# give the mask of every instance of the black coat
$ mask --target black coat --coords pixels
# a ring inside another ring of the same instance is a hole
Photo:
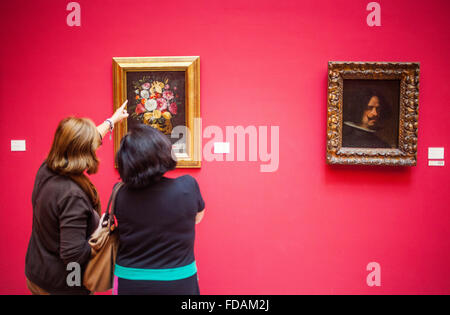
[[[88,290],[82,286],[68,286],[66,277],[75,269],[67,269],[67,265],[72,262],[78,263],[83,271],[90,258],[91,250],[87,240],[98,225],[99,218],[92,206],[90,199],[80,187],[68,177],[54,173],[44,163],[38,170],[32,195],[33,217],[32,232],[26,256],[25,274],[28,279],[51,294],[89,294]]]
[[[388,144],[377,136],[376,133],[367,131],[344,124],[343,128],[342,147],[368,148],[391,148]]]

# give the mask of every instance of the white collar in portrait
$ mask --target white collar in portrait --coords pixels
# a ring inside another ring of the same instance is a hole
[[[376,131],[365,128],[355,124],[355,123],[348,121],[344,122],[345,125],[355,128],[368,132],[373,133],[377,132]]]

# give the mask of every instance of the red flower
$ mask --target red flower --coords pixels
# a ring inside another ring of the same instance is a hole
[[[175,102],[174,102],[170,104],[169,107],[169,111],[174,115],[178,114],[177,113],[177,106]]]
[[[160,99],[157,99],[157,108],[161,111],[165,110],[166,108],[167,110],[167,103],[166,99],[162,98],[158,98]]]
[[[143,106],[140,102],[137,106],[135,111],[138,115],[145,112],[146,111],[144,105]]]

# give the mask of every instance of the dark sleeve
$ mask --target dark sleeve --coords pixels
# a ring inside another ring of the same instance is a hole
[[[193,181],[194,187],[194,196],[197,207],[197,212],[199,212],[203,211],[205,207],[205,203],[202,197],[199,186],[195,178],[191,177]]]
[[[91,208],[89,202],[84,198],[77,196],[69,196],[62,201],[60,205],[61,212],[60,217],[60,258],[67,264],[72,262],[76,262],[83,266],[87,263],[90,258],[91,252],[91,248],[87,240],[87,226]]]

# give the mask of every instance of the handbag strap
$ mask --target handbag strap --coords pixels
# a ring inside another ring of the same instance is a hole
[[[115,227],[115,206],[117,195],[120,189],[121,188],[122,188],[124,184],[123,182],[118,182],[114,187],[108,203],[107,209],[105,213],[105,219],[104,224],[107,219],[107,226],[111,229],[109,230],[113,231]]]

